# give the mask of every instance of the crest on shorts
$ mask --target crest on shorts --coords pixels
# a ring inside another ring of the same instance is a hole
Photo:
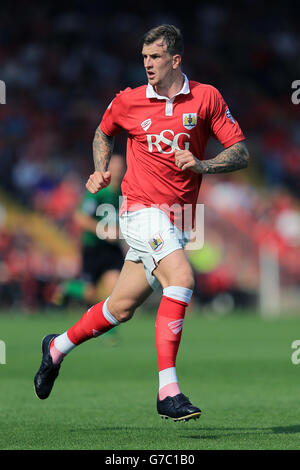
[[[158,233],[154,235],[148,242],[153,251],[159,251],[162,247],[164,243],[164,242],[160,234]]]
[[[186,129],[190,130],[194,128],[197,124],[197,113],[184,113],[183,116],[183,125]]]

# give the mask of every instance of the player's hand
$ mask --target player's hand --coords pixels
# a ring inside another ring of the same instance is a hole
[[[199,173],[199,160],[188,150],[175,150],[175,163],[178,168],[184,171],[184,170],[188,169],[193,171],[197,173]]]
[[[93,194],[97,193],[99,191],[110,184],[111,178],[111,173],[108,171],[104,172],[96,171],[92,174],[91,174],[86,184],[86,189]]]

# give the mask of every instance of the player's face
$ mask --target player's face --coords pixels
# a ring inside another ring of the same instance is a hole
[[[167,47],[163,39],[159,39],[151,44],[147,45],[144,44],[142,51],[143,59],[148,81],[153,87],[163,87],[167,84],[169,80],[172,75],[174,68],[174,57],[170,55],[167,51]]]

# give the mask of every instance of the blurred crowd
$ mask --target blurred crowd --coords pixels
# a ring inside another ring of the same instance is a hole
[[[288,190],[281,189],[259,188],[248,182],[240,181],[238,177],[217,175],[206,178],[200,196],[199,201],[204,204],[205,212],[205,223],[204,248],[197,252],[191,251],[190,257],[195,269],[200,300],[211,299],[218,294],[231,293],[236,305],[246,305],[257,306],[259,300],[258,296],[261,273],[261,266],[262,258],[266,253],[272,257],[278,266],[282,291],[300,286],[300,209],[299,200],[292,195]]]
[[[146,2],[131,1],[120,3],[96,1],[87,2],[77,1],[58,4],[34,1],[7,3],[0,16],[0,79],[6,82],[7,105],[0,105],[0,185],[18,204],[47,216],[72,238],[78,241],[78,233],[72,216],[82,194],[86,178],[93,169],[92,146],[93,135],[104,111],[116,93],[128,86],[134,87],[145,83],[146,79],[141,60],[141,38],[148,29],[161,23],[173,23],[182,29],[185,40],[183,70],[190,79],[212,84],[219,89],[244,130],[251,155],[251,167],[240,178],[236,176],[217,179],[207,179],[199,198],[221,219],[220,228],[225,234],[227,225],[241,235],[245,228],[252,247],[264,240],[276,244],[283,262],[299,282],[299,268],[294,251],[299,248],[300,130],[300,107],[291,102],[291,83],[300,76],[300,35],[298,26],[299,6],[296,2],[278,2],[270,6],[258,0],[247,0],[239,4],[211,2],[206,1],[177,10],[154,1],[149,6]],[[23,298],[21,293],[14,297],[15,285],[29,293],[28,284],[47,287],[39,295],[47,305],[49,294],[48,285],[58,280],[50,261],[43,258],[38,276],[35,269],[29,266],[38,257],[33,242],[23,237],[21,232],[6,233],[3,221],[0,243],[0,283],[8,300]],[[16,249],[20,257],[31,261],[26,269],[27,287],[15,273]],[[232,283],[242,283],[235,262],[231,261]],[[125,137],[123,133],[116,141],[116,151],[125,154]],[[213,142],[208,146],[207,157],[215,156],[219,145]],[[212,215],[213,224],[207,230],[212,233],[215,221]],[[258,274],[253,270],[253,279]]]
[[[2,229],[0,232],[0,286],[1,308],[13,307],[31,311],[51,305],[51,301],[59,276],[56,269],[55,259],[49,254],[42,253],[35,245],[32,239],[22,232],[12,232]]]

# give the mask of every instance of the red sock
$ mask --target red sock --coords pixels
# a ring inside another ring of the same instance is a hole
[[[118,322],[113,324],[107,320],[103,313],[103,307],[105,300],[88,309],[85,313],[77,323],[67,331],[68,337],[73,344],[78,345],[87,340],[93,337],[96,337],[108,331],[114,327]]]
[[[176,360],[177,354],[181,340],[182,330],[187,303],[167,297],[168,296],[163,295],[157,314],[156,325],[156,344],[158,363],[158,368],[160,373],[168,368],[171,374],[167,374],[166,376],[175,377],[170,384],[168,379],[165,379],[166,373],[160,374],[160,382],[159,399],[163,399],[167,395],[173,396],[180,392],[175,372]]]

